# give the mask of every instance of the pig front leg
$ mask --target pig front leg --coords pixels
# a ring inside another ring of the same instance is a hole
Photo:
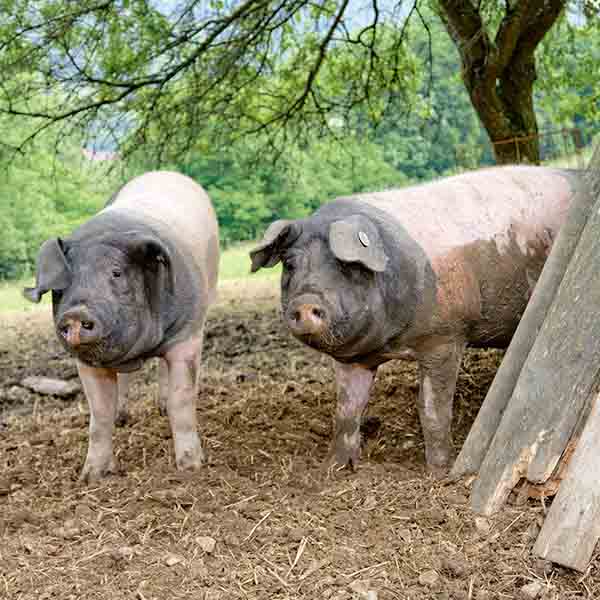
[[[358,464],[360,456],[360,428],[362,415],[367,405],[371,388],[375,377],[376,369],[370,369],[360,365],[335,362],[335,370],[337,393],[337,403],[335,419],[335,429],[333,446],[329,463],[336,468],[348,466],[355,468]]]
[[[116,414],[118,391],[117,373],[114,369],[96,368],[77,361],[77,367],[89,405],[90,413],[88,451],[80,479],[89,483],[99,480],[107,474],[115,472],[118,468],[113,453],[113,444],[112,437]]]
[[[424,437],[426,461],[429,470],[436,476],[443,476],[450,464],[451,454],[451,428],[453,401],[457,378],[466,344],[463,340],[452,340],[418,356],[420,384],[418,399],[418,410]]]
[[[204,455],[197,430],[196,415],[196,406],[198,377],[201,355],[202,336],[176,345],[164,355],[168,366],[168,386],[167,411],[173,436],[177,468],[182,470],[200,467],[204,459]]]

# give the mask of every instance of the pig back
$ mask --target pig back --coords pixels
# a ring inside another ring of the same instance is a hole
[[[508,166],[483,169],[412,187],[360,195],[360,199],[394,216],[427,253],[431,259],[467,245],[484,240],[494,242],[500,252],[509,244],[512,235],[524,252],[531,238],[545,239],[550,234],[555,234],[564,221],[573,195],[576,177],[571,171],[531,166]]]
[[[512,336],[560,227],[564,222],[578,183],[577,174],[565,170],[524,166],[510,166],[479,170],[414,187],[361,195],[361,200],[391,215],[424,250],[436,276],[436,296],[434,320],[439,329],[462,330],[471,344],[505,347]]]
[[[214,210],[210,200],[203,188],[189,177],[175,172],[156,171],[146,173],[128,182],[109,202],[102,213],[122,213],[149,226],[178,250],[179,254],[194,278],[198,278],[202,304],[210,304],[215,300],[218,272],[219,250],[218,226]]]

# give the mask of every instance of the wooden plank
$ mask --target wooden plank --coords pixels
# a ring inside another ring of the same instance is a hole
[[[576,570],[584,571],[588,565],[600,534],[600,478],[595,468],[600,454],[600,393],[595,398],[589,417],[571,461],[565,478],[560,485],[558,493],[553,502],[533,550],[536,555]]]
[[[555,496],[563,479],[565,479],[569,463],[574,453],[579,441],[579,435],[575,434],[568,443],[564,453],[561,458],[556,470],[549,479],[542,483],[536,484],[526,482],[523,488],[519,491],[519,495],[528,498],[547,498]]]
[[[505,411],[473,487],[471,502],[474,511],[489,515],[500,508],[517,482],[523,477],[534,483],[542,483],[552,475],[576,427],[594,385],[600,364],[600,322],[597,304],[600,297],[600,270],[597,265],[600,254],[600,198],[595,204],[546,318],[523,367],[508,406]]]
[[[500,423],[502,416],[514,389],[519,376],[558,289],[589,216],[593,203],[592,198],[582,180],[573,178],[571,185],[575,188],[576,193],[566,221],[558,235],[514,336],[474,423],[451,471],[450,478],[457,478],[478,472]]]

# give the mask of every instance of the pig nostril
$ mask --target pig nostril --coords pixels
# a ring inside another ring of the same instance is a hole
[[[81,321],[81,326],[88,331],[93,330],[94,326],[94,323],[91,321],[90,321],[85,320]]]
[[[306,321],[313,320],[323,320],[325,316],[325,311],[317,306],[305,305],[291,312],[291,319],[294,323],[298,324]]]

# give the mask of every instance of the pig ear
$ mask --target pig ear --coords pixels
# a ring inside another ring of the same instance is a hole
[[[72,278],[71,271],[66,259],[63,248],[63,242],[58,238],[54,238],[45,241],[40,248],[37,258],[36,271],[36,284],[34,288],[25,288],[23,291],[24,296],[32,302],[39,303],[43,294],[50,290],[62,290],[66,288],[70,285]]]
[[[130,232],[126,232],[124,236],[127,240],[127,253],[133,260],[149,271],[157,273],[163,268],[168,274],[169,284],[172,292],[175,288],[174,273],[172,266],[171,254],[169,250],[162,240],[155,236],[133,231]]]
[[[173,267],[171,254],[168,248],[162,240],[153,235],[134,231],[126,233],[124,237],[128,240],[126,250],[130,258],[143,268],[146,292],[153,316],[161,314],[172,304],[172,298],[175,293],[175,271]]]
[[[375,225],[367,218],[361,215],[355,215],[348,218],[332,223],[329,232],[329,242],[331,250],[338,259],[344,262],[357,262],[375,272],[384,272],[388,259],[380,235]]]
[[[262,240],[257,247],[250,252],[250,257],[252,262],[251,271],[253,273],[263,267],[273,267],[281,260],[281,251],[290,246],[299,236],[301,232],[301,227],[299,223],[289,220],[276,220],[267,229]]]

